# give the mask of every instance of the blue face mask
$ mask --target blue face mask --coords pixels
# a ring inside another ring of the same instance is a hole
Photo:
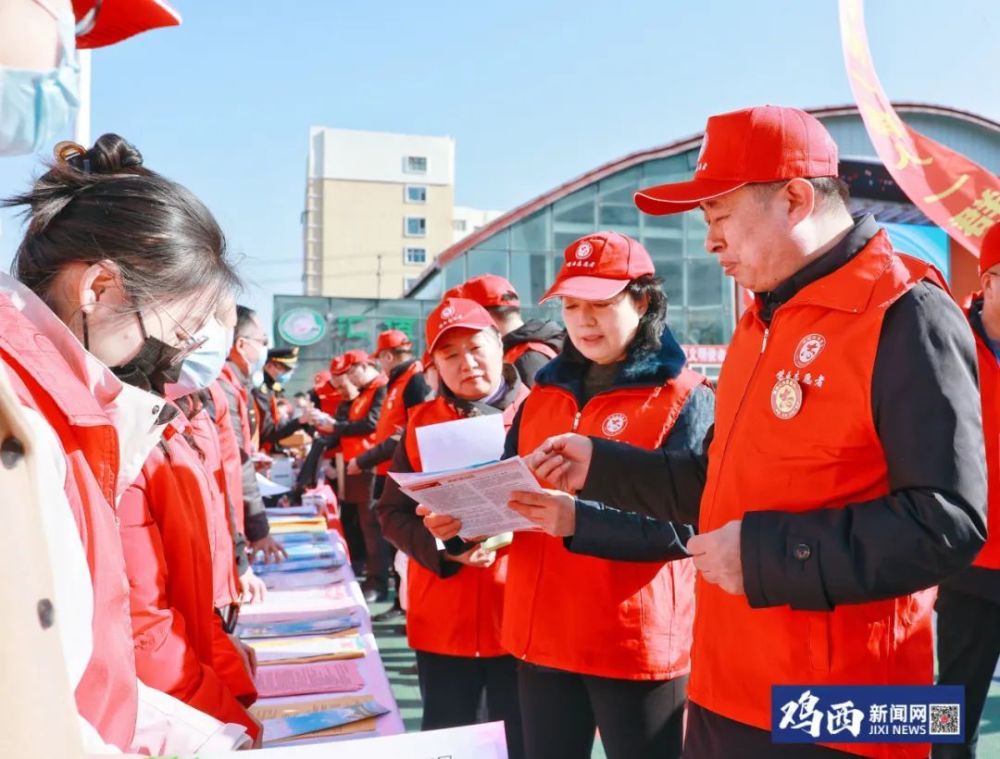
[[[282,385],[285,385],[289,382],[293,375],[293,371],[289,370],[282,373],[276,377],[276,382]]]
[[[193,337],[205,339],[200,346],[184,357],[177,382],[166,385],[164,395],[169,401],[204,389],[217,379],[223,369],[229,348],[233,340],[233,331],[225,327],[214,317],[201,329]]]
[[[43,2],[35,1],[56,18],[60,40],[60,61],[57,68],[49,70],[36,70],[0,67],[0,156],[20,155],[35,152],[49,145],[68,128],[79,104],[79,69],[76,58],[75,37],[75,23],[71,13],[67,18],[60,18]]]

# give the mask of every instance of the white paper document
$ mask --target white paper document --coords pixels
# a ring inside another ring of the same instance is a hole
[[[284,486],[270,480],[258,472],[256,478],[259,490],[262,497],[268,497],[282,495],[289,492],[290,488]]]
[[[451,515],[463,521],[460,536],[466,539],[497,535],[501,533],[534,529],[533,523],[510,509],[507,504],[513,491],[518,490],[541,492],[541,488],[520,456],[509,459],[456,470],[414,473],[389,473],[396,481],[404,493],[438,513]]]
[[[499,460],[503,453],[506,434],[502,413],[471,417],[420,427],[415,431],[423,470],[429,472],[452,470]]]

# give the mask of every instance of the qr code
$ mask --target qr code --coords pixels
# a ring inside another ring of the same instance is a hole
[[[959,704],[930,704],[929,727],[929,735],[960,735]]]

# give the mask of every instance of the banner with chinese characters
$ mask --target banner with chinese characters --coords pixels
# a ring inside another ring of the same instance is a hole
[[[864,22],[863,0],[840,0],[839,11],[843,51],[850,84],[869,136],[887,170],[910,199],[925,215],[963,246],[977,255],[986,230],[1000,219],[1000,179],[986,169],[966,157],[907,126],[895,112],[877,77],[871,57]]]
[[[772,686],[772,743],[961,743],[964,738],[964,717],[965,695],[963,686],[831,686]]]

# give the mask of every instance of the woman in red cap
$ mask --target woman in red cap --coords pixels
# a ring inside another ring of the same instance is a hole
[[[680,757],[694,602],[694,569],[688,561],[624,562],[572,553],[601,534],[600,523],[583,518],[569,541],[539,533],[516,533],[511,552],[501,639],[506,650],[523,661],[519,674],[526,749],[528,757],[590,757],[596,726],[609,758]],[[551,435],[572,431],[646,449],[699,451],[713,419],[714,397],[704,377],[685,368],[685,354],[665,324],[667,301],[648,253],[636,240],[613,232],[599,232],[577,240],[565,250],[563,268],[543,300],[560,297],[568,338],[562,353],[540,372],[507,439],[507,454],[527,455]],[[455,520],[433,515],[426,521],[439,537],[450,537],[458,528]],[[688,527],[674,534],[677,560],[687,557],[681,538],[692,534]],[[528,508],[534,495],[516,493],[512,508]]]
[[[385,538],[410,557],[407,573],[407,631],[409,644],[416,652],[423,707],[422,729],[427,730],[475,723],[484,695],[488,720],[504,720],[509,754],[516,759],[523,756],[522,739],[515,659],[507,654],[499,638],[508,549],[492,550],[480,544],[466,545],[458,538],[441,550],[418,516],[417,503],[400,491],[397,483],[390,477],[377,508]],[[440,395],[411,409],[401,443],[395,450],[391,472],[422,472],[422,458],[415,431],[420,427],[474,416],[502,414],[508,428],[527,391],[513,367],[503,362],[502,338],[487,310],[471,300],[447,297],[427,318],[428,352],[440,375]]]

